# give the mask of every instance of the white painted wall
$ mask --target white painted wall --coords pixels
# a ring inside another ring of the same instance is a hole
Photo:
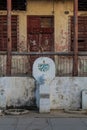
[[[52,82],[50,87],[51,91],[51,96],[50,94],[51,100],[50,98],[51,102],[51,109],[76,109],[81,108],[81,94],[82,90],[87,89],[87,77],[56,77]]]
[[[32,106],[34,102],[35,96],[34,98],[35,94],[35,85],[34,81],[35,82],[33,78],[27,77],[4,77],[0,78],[0,107],[5,108],[7,106],[15,106],[13,107],[18,106]]]
[[[87,89],[87,77],[55,77],[50,84],[50,99],[51,109],[76,109],[81,108],[81,94],[82,90]],[[30,106],[34,103],[35,95],[35,80],[33,78],[27,77],[1,77],[0,80],[0,108],[5,108],[7,106],[26,106]]]

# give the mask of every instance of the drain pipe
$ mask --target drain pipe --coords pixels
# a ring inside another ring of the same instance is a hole
[[[7,0],[7,64],[6,75],[9,76],[11,75],[11,55],[12,45],[11,32],[11,3],[12,1],[11,0]]]

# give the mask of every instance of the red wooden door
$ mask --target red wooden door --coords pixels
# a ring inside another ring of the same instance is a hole
[[[53,33],[54,35],[53,21],[53,17],[42,17],[34,16],[36,17],[32,16],[28,16],[27,19],[27,35],[28,47],[29,51],[34,52],[40,52],[49,51],[53,51],[54,49],[54,45],[53,40],[54,42],[53,38],[54,40]],[[30,60],[31,68],[34,61],[38,56],[32,56],[31,55]]]

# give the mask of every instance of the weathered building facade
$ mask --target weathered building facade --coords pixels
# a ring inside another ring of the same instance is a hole
[[[87,48],[87,8],[86,10],[87,3],[79,1],[78,13],[78,28],[75,28],[76,26],[74,22],[74,17],[77,18],[74,14],[75,10],[74,9],[74,0],[28,0],[20,1],[18,0],[15,2],[12,0],[11,23],[11,38],[12,42],[11,43],[12,47],[7,49],[9,40],[7,37],[7,14],[7,7],[7,2],[3,0],[0,4],[5,6],[0,6],[0,73],[1,77],[0,82],[0,96],[2,101],[5,102],[4,106],[18,106],[19,103],[21,106],[25,105],[31,106],[35,101],[35,82],[33,78],[31,80],[30,76],[32,76],[32,66],[35,59],[39,56],[47,56],[51,57],[54,61],[56,66],[56,78],[52,81],[50,95],[51,109],[58,109],[71,108],[76,109],[81,107],[81,91],[87,88],[86,78],[87,74],[87,58],[86,54]],[[78,48],[76,51],[74,50],[75,46],[74,41],[75,43],[75,29],[77,29],[78,37]],[[10,68],[10,77],[8,77],[8,68]],[[75,63],[78,68],[79,69],[75,70]],[[26,82],[24,85],[20,82]],[[6,64],[11,60],[10,64]],[[73,73],[74,70],[78,73]],[[16,99],[15,94],[18,94]],[[74,57],[76,55],[77,59]],[[3,106],[3,102],[1,106]],[[9,18],[8,21],[9,23]],[[9,31],[8,34],[9,36]],[[10,60],[9,58],[10,55]]]

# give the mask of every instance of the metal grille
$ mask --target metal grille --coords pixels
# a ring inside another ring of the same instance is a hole
[[[3,15],[1,15],[0,18],[0,51],[6,51],[7,49],[7,16]],[[15,51],[17,50],[17,16],[12,16],[12,50]]]

